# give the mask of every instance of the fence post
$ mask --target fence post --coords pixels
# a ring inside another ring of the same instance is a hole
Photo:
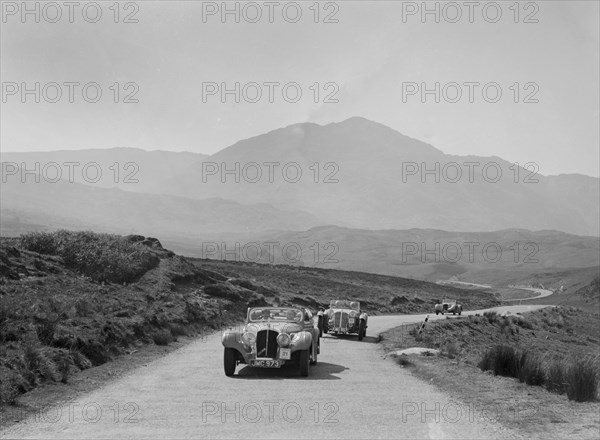
[[[419,336],[421,334],[425,326],[425,323],[428,321],[429,315],[426,315],[425,319],[424,320],[421,324],[419,329],[418,332]]]

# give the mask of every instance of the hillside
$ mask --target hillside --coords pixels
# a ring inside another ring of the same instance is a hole
[[[372,231],[328,226],[315,228],[301,232],[264,233],[204,242],[204,246],[193,241],[169,243],[170,247],[185,255],[216,259],[245,260],[367,272],[436,282],[452,278],[461,281],[503,287],[511,285],[542,285],[546,288],[561,291],[556,300],[561,303],[600,276],[600,240],[595,237],[586,237],[554,231],[534,231],[514,229],[489,232],[453,232],[425,229]],[[293,248],[288,258],[282,251],[285,245],[298,246],[300,253],[297,258]],[[252,243],[262,244],[260,254],[251,252]],[[273,242],[272,251],[266,246]]]
[[[444,287],[424,282],[362,273],[253,264],[206,261],[181,257],[163,248],[158,239],[134,235],[125,237],[87,232],[60,231],[55,233],[34,233],[0,240],[0,376],[0,403],[12,403],[17,396],[46,382],[67,382],[70,376],[78,371],[108,362],[116,356],[133,351],[146,344],[166,345],[181,335],[196,334],[223,327],[242,319],[248,305],[285,304],[306,305],[314,309],[334,298],[361,299],[366,310],[373,314],[389,312],[427,312],[437,297],[447,292],[461,299],[466,307],[480,308],[497,305],[498,301],[490,294]]]

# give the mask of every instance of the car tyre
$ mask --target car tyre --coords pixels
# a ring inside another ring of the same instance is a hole
[[[232,348],[225,348],[224,353],[224,371],[226,376],[230,377],[234,375],[236,368],[236,350]]]
[[[311,354],[310,365],[315,365],[317,362],[318,352],[318,348],[314,355],[313,357],[312,352],[312,346],[310,352]]]
[[[361,342],[366,334],[366,324],[365,320],[360,320],[358,335],[358,340]]]
[[[310,366],[310,347],[309,349],[300,351],[299,359],[300,367],[300,376],[305,377],[309,376]]]
[[[437,310],[435,312],[436,315],[439,315],[440,312]]]
[[[322,337],[324,328],[324,318],[321,314],[318,318],[318,322],[319,336]]]

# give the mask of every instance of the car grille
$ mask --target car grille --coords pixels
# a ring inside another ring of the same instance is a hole
[[[348,314],[343,312],[336,312],[334,315],[334,327],[337,328],[347,328],[348,326]]]
[[[257,357],[261,357],[276,358],[277,354],[278,345],[276,339],[278,335],[278,332],[270,330],[262,330],[257,333],[256,345],[257,349]]]

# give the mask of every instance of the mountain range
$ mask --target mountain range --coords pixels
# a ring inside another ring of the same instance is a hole
[[[121,148],[31,153],[2,153],[1,234],[16,235],[27,230],[68,228],[158,236],[178,249],[198,256],[202,241],[259,237],[263,240],[298,241],[308,246],[310,240],[339,243],[344,268],[390,274],[397,273],[402,243],[446,243],[450,240],[499,240],[505,247],[518,238],[544,244],[543,260],[534,270],[554,268],[580,268],[598,265],[600,179],[581,175],[544,176],[535,163],[516,165],[498,157],[448,155],[431,145],[409,137],[379,123],[356,117],[341,122],[322,125],[311,123],[296,124],[240,141],[210,156],[187,152],[171,152]],[[431,279],[443,275],[479,274],[476,279],[489,268],[476,262],[449,264],[415,261],[413,256],[400,264],[403,276]]]

